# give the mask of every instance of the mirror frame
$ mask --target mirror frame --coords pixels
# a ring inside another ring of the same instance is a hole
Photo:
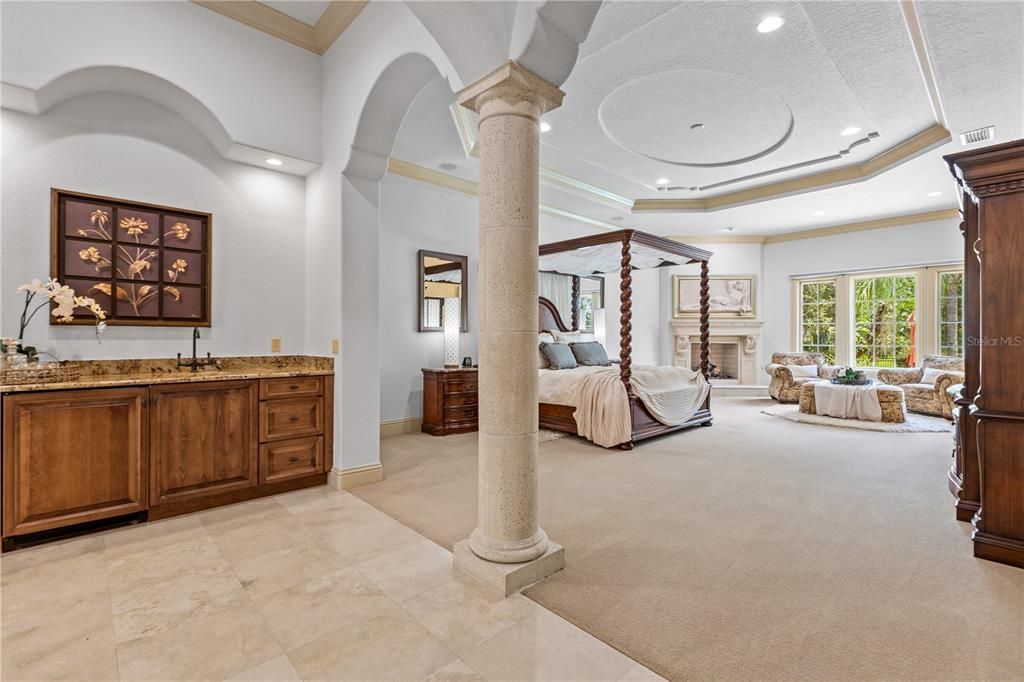
[[[418,275],[417,279],[418,325],[418,332],[443,332],[443,328],[432,328],[424,326],[424,293],[423,289],[426,273],[424,262],[424,257],[431,257],[459,263],[461,270],[461,294],[460,298],[461,308],[460,312],[461,332],[465,333],[469,331],[468,318],[468,256],[459,255],[420,249],[417,253],[417,267]]]

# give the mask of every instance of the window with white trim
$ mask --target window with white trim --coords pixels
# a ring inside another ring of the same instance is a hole
[[[816,281],[800,281],[800,329],[799,333],[800,350],[807,352],[817,352],[824,355],[828,363],[834,363],[836,355],[836,296],[837,288],[835,279]]]
[[[853,282],[854,342],[855,364],[859,367],[894,368],[914,367],[917,362],[916,352],[917,342],[917,277],[913,274],[854,277]]]
[[[963,292],[964,274],[962,270],[938,271],[937,278],[937,286],[938,308],[936,320],[938,325],[937,333],[939,354],[951,356],[962,356],[964,348],[963,301]]]

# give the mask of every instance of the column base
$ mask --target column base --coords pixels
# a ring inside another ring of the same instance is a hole
[[[562,546],[550,541],[544,554],[533,560],[521,563],[498,563],[482,559],[473,552],[468,539],[455,544],[453,553],[455,567],[480,581],[493,592],[503,597],[513,594],[563,569],[565,565],[565,551]]]

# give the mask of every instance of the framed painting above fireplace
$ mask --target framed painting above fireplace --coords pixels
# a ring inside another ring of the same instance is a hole
[[[93,297],[107,312],[107,324],[123,326],[211,326],[211,243],[212,215],[208,213],[51,188],[51,276],[75,290],[76,295]],[[90,319],[83,318],[72,323],[93,324]]]

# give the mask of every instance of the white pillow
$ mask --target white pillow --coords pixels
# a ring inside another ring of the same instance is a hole
[[[550,334],[554,337],[556,343],[567,344],[581,341],[580,340],[580,331],[574,331],[564,332],[557,330],[549,330]]]
[[[925,368],[921,377],[920,383],[933,386],[940,375],[946,374],[948,370],[933,368]]]
[[[815,363],[808,365],[786,365],[790,370],[793,377],[798,378],[818,377],[818,367]]]

